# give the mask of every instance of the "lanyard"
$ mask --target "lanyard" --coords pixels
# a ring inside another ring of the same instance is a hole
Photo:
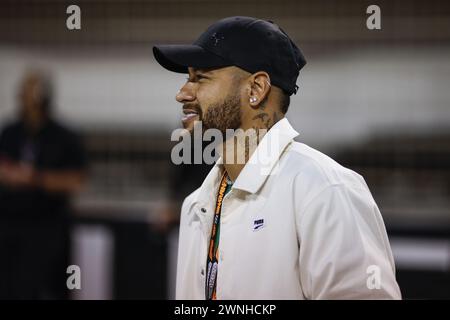
[[[209,247],[207,259],[207,268],[205,288],[205,294],[207,300],[216,300],[216,284],[217,280],[218,258],[219,253],[218,250],[219,239],[220,229],[220,219],[222,203],[225,192],[227,188],[227,174],[225,171],[222,177],[217,195],[216,203]]]

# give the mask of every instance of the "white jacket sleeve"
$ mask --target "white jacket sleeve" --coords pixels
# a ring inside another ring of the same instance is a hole
[[[309,299],[401,299],[401,293],[395,278],[395,267],[383,220],[376,204],[368,189],[357,187],[353,188],[342,184],[328,185],[310,200],[297,210],[297,228],[300,245],[299,260],[299,269],[302,288],[305,297]]]

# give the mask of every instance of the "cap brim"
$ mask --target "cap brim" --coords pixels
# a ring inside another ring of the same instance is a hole
[[[159,45],[153,47],[153,53],[155,58],[161,66],[170,71],[181,73],[188,73],[188,67],[199,68],[212,68],[229,66],[231,64],[224,59],[208,51],[197,45]]]

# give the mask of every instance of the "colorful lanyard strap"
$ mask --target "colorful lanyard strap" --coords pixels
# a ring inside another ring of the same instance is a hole
[[[207,300],[216,300],[216,288],[218,265],[218,257],[219,253],[218,250],[220,230],[220,221],[222,202],[227,189],[227,173],[225,172],[222,177],[221,180],[217,196],[214,216],[209,247],[207,259],[207,270],[206,277],[205,294]]]

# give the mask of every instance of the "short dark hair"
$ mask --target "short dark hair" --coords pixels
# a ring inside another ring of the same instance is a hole
[[[286,114],[288,110],[290,103],[290,95],[283,91],[280,95],[280,109],[283,114]]]

